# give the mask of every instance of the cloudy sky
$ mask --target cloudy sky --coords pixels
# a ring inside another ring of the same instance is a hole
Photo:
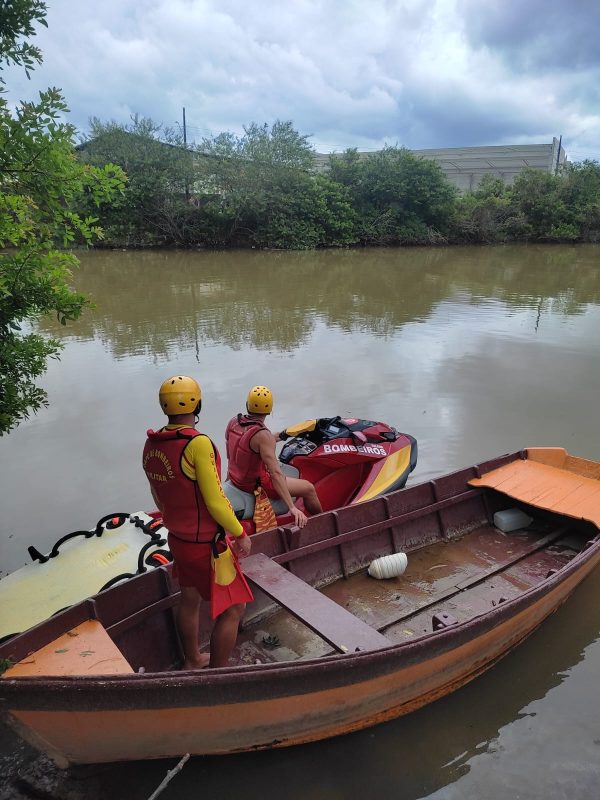
[[[134,112],[176,128],[185,105],[189,139],[197,141],[225,130],[241,133],[244,124],[291,119],[319,152],[338,151],[350,146],[369,151],[386,143],[421,148],[548,142],[561,135],[569,159],[600,158],[600,2],[593,0],[308,0],[48,0],[48,30],[40,29],[37,39],[45,60],[29,82],[13,68],[6,75],[12,101],[30,98],[35,90],[53,85],[61,88],[71,109],[71,121],[84,132],[91,116],[127,123]]]

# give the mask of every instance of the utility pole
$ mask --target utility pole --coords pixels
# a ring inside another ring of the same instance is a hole
[[[558,150],[556,159],[555,172],[555,176],[558,172],[560,155],[562,139],[562,134],[561,134],[559,139]]]
[[[184,149],[187,150],[187,141],[186,118],[186,114],[185,107],[183,107],[183,133]],[[189,202],[189,188],[187,172],[187,157],[186,160],[186,166],[185,189],[185,194],[186,202]]]

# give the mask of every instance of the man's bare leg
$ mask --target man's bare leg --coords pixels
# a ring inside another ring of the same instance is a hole
[[[199,615],[201,596],[195,587],[181,587],[181,594],[179,606],[177,612],[177,623],[182,642],[185,657],[182,669],[187,670],[200,669],[208,666],[210,655],[206,653],[201,653],[199,649]]]
[[[229,659],[237,638],[239,623],[242,615],[245,608],[245,604],[237,604],[230,607],[220,614],[215,622],[210,642],[210,668],[227,666]]]
[[[322,513],[323,510],[315,489],[312,483],[304,479],[292,478],[286,476],[286,480],[289,491],[292,497],[301,497],[304,502],[304,506],[308,514],[312,515]]]

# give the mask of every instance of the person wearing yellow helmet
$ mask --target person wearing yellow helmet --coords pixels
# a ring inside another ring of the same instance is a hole
[[[280,434],[270,432],[265,423],[266,418],[273,410],[273,397],[270,389],[262,385],[256,385],[248,392],[246,404],[246,414],[238,414],[229,421],[225,434],[228,463],[227,480],[243,492],[252,493],[259,484],[271,500],[281,499],[286,505],[297,526],[302,527],[307,523],[307,516],[294,505],[293,497],[301,497],[308,513],[312,515],[323,511],[313,484],[306,480],[284,476],[275,450]]]
[[[159,390],[160,409],[168,416],[168,424],[157,431],[149,430],[143,453],[143,467],[149,482],[152,495],[162,515],[163,523],[169,532],[168,543],[174,562],[174,575],[178,578],[181,590],[177,619],[185,656],[184,669],[226,666],[235,643],[239,624],[245,606],[253,597],[235,558],[224,543],[223,530],[234,536],[233,551],[242,557],[250,552],[250,542],[223,491],[220,479],[221,464],[218,450],[210,439],[195,428],[201,408],[201,389],[196,380],[188,376],[176,375],[164,381]],[[215,622],[210,641],[210,656],[199,651],[199,614],[201,599],[211,600],[211,613]],[[215,588],[214,565],[223,553],[234,564],[235,572],[230,570],[226,592],[220,593]]]

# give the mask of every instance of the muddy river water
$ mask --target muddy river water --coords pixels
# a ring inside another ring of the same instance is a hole
[[[175,373],[195,375],[203,389],[201,427],[223,451],[226,420],[242,408],[247,389],[258,382],[270,385],[275,397],[273,429],[311,417],[341,415],[382,420],[417,437],[420,457],[411,484],[532,444],[563,446],[575,455],[600,460],[600,245],[305,252],[84,252],[73,283],[96,304],[82,320],[65,328],[46,321],[41,329],[64,340],[62,360],[52,362],[43,381],[51,404],[0,442],[0,576],[26,563],[28,544],[47,550],[62,533],[92,526],[104,513],[150,509],[151,501],[139,459],[146,429],[162,424],[156,389],[164,378]],[[161,799],[208,796],[334,800],[353,797],[452,798],[590,798],[600,796],[600,574],[597,570],[535,635],[486,674],[449,697],[407,717],[359,733],[310,746],[222,758],[193,758],[162,794]],[[172,762],[109,766],[97,776],[103,797],[148,798]]]

